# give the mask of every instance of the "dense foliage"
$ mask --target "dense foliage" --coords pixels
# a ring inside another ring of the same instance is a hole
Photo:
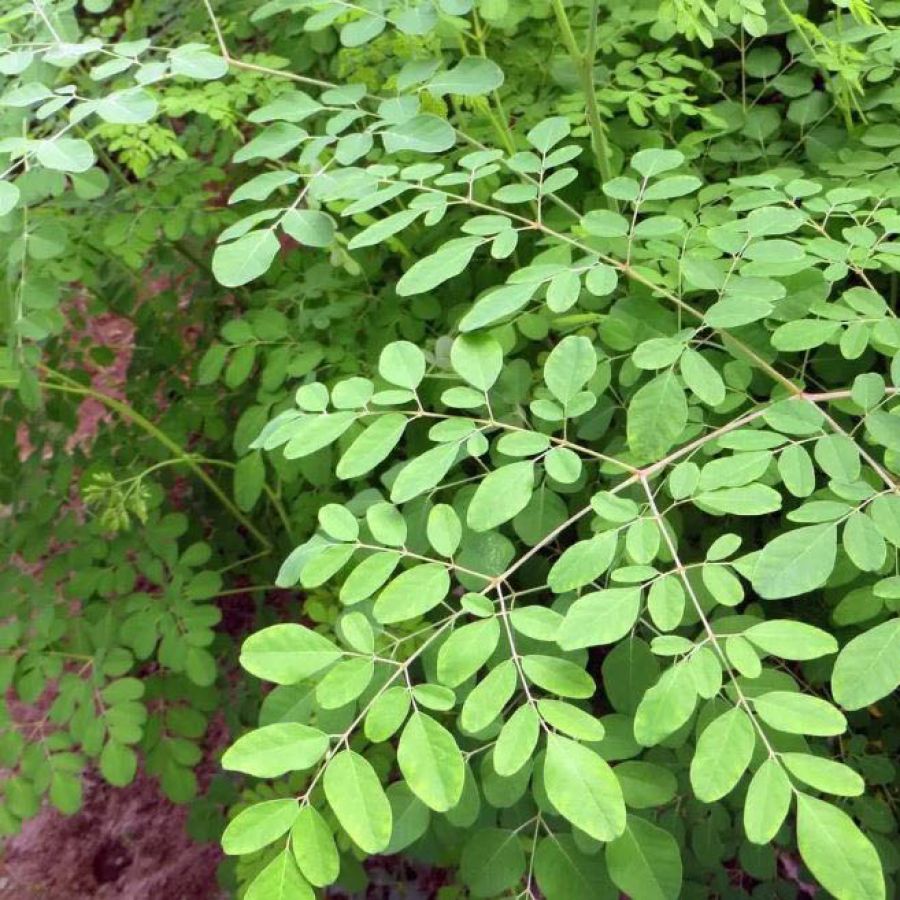
[[[397,853],[456,873],[442,896],[579,898],[790,897],[819,888],[842,900],[874,900],[897,894],[900,725],[900,323],[896,314],[900,252],[899,3],[888,0],[272,0],[268,3],[33,0],[7,4],[0,19],[0,227],[6,248],[0,362],[0,529],[7,562],[0,576],[0,762],[5,768],[0,830],[10,835],[48,799],[64,813],[78,810],[87,767],[124,786],[143,765],[175,802],[193,802],[192,836],[219,840],[235,862],[222,877],[249,900],[308,898],[325,886],[364,887],[366,857]],[[213,725],[232,734],[214,776],[197,779]]]

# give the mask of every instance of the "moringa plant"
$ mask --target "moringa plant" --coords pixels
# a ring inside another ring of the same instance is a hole
[[[249,675],[274,687],[230,719],[236,734],[221,768],[250,777],[221,837],[247,899],[308,898],[334,884],[359,890],[366,858],[393,853],[456,870],[461,889],[476,897],[617,898],[788,896],[813,882],[840,900],[893,897],[900,867],[896,851],[900,684],[900,325],[896,308],[900,215],[895,80],[900,6],[863,0],[836,3],[276,0],[254,7],[250,17],[270,47],[259,49],[237,3],[223,11],[207,0],[186,45],[173,49],[150,36],[138,48],[87,42],[81,56],[110,56],[104,65],[137,83],[110,95],[175,118],[194,112],[220,123],[222,137],[198,130],[195,155],[217,173],[215,249],[183,244],[179,254],[222,287],[202,312],[220,331],[193,352],[197,395],[183,397],[185,431],[221,439],[226,423],[208,408],[236,397],[241,417],[228,460],[209,459],[172,440],[145,415],[113,408],[171,452],[237,526],[243,552],[225,544],[221,562],[186,593],[178,566],[206,567],[208,545],[233,526],[216,520],[202,551],[169,549],[158,585],[200,633],[185,657],[162,633],[158,662],[198,687],[214,683],[229,654],[208,653],[223,574],[269,571],[276,550],[284,558],[273,584],[305,602],[284,612],[261,606],[238,662]],[[78,173],[121,172],[123,185],[146,173],[117,139],[103,103],[79,91],[10,87],[70,121],[49,137],[8,139],[17,180],[0,185],[6,218],[31,236],[31,166],[82,192]],[[46,395],[90,390],[46,359],[64,319],[32,323],[25,288],[32,277],[24,236],[14,256],[8,380],[37,411]],[[129,545],[153,529],[165,500],[100,472],[84,498]],[[63,46],[48,4],[38,6],[51,65]],[[223,88],[245,80],[233,97],[205,93],[203,106],[182,76]],[[27,51],[11,44],[0,63],[19,80],[36,62],[2,63]],[[77,139],[67,133],[83,116],[106,123]],[[230,495],[209,474],[210,466],[233,471]],[[157,593],[127,602],[151,617]]]

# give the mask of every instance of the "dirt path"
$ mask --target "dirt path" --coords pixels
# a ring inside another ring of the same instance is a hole
[[[152,779],[140,773],[133,784],[124,789],[113,788],[98,779],[86,779],[84,808],[76,816],[66,817],[49,807],[24,825],[22,833],[7,842],[0,857],[0,899],[5,900],[88,900],[220,900],[227,896],[217,885],[216,868],[221,856],[217,845],[193,843],[185,831],[187,808],[169,803]]]

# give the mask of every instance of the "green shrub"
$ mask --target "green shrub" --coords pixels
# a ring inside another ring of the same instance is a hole
[[[248,899],[303,898],[332,883],[361,888],[365,857],[397,853],[453,870],[472,896],[618,897],[790,896],[811,881],[841,900],[893,896],[896,890],[900,656],[900,417],[897,96],[893,86],[900,6],[892,2],[545,2],[273,3],[188,10],[160,25],[161,9],[76,21],[64,4],[21,8],[42,42],[35,51],[13,40],[0,56],[9,169],[0,187],[0,225],[10,237],[4,457],[11,464],[2,525],[17,556],[5,579],[2,682],[31,704],[59,682],[48,734],[25,734],[12,710],[0,751],[11,770],[0,821],[11,832],[46,793],[64,811],[78,808],[81,769],[93,758],[114,785],[131,780],[140,751],[171,797],[190,800],[208,717],[221,709],[235,736],[221,767],[262,781],[220,780],[198,815],[216,833],[218,804],[232,805],[221,842]],[[71,338],[71,290],[90,292],[83,319],[108,311],[136,318],[135,357],[119,396],[91,377],[109,360]],[[257,603],[254,626],[214,630],[227,597],[270,587],[291,591],[288,607]],[[81,399],[98,401],[118,423],[89,447],[63,452]],[[27,411],[31,442],[51,452],[23,453],[13,434]],[[139,283],[149,269],[166,279],[159,296],[143,296]],[[247,681],[230,679],[237,649]]]

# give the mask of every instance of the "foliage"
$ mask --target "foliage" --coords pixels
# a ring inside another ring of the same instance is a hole
[[[472,897],[779,896],[813,882],[841,900],[893,896],[896,889],[900,657],[900,451],[896,90],[900,8],[895,2],[533,2],[273,2],[119,12],[38,2],[15,9],[0,60],[6,177],[0,184],[0,224],[9,238],[5,356],[3,531],[15,556],[5,575],[2,680],[16,694],[3,718],[2,761],[10,770],[0,822],[9,833],[48,796],[65,812],[79,807],[81,771],[91,759],[114,785],[130,781],[140,756],[173,799],[190,800],[209,717],[221,714],[234,735],[213,790],[197,806],[203,836],[216,833],[219,805],[231,805],[221,842],[246,898],[304,898],[331,884],[360,889],[366,856],[397,853],[452,870]],[[114,352],[90,328],[101,313],[134,320],[135,343],[113,384]],[[77,441],[85,401],[104,411],[97,437]],[[230,597],[263,596],[243,622],[227,622]],[[36,728],[23,723],[18,704],[45,704]]]

